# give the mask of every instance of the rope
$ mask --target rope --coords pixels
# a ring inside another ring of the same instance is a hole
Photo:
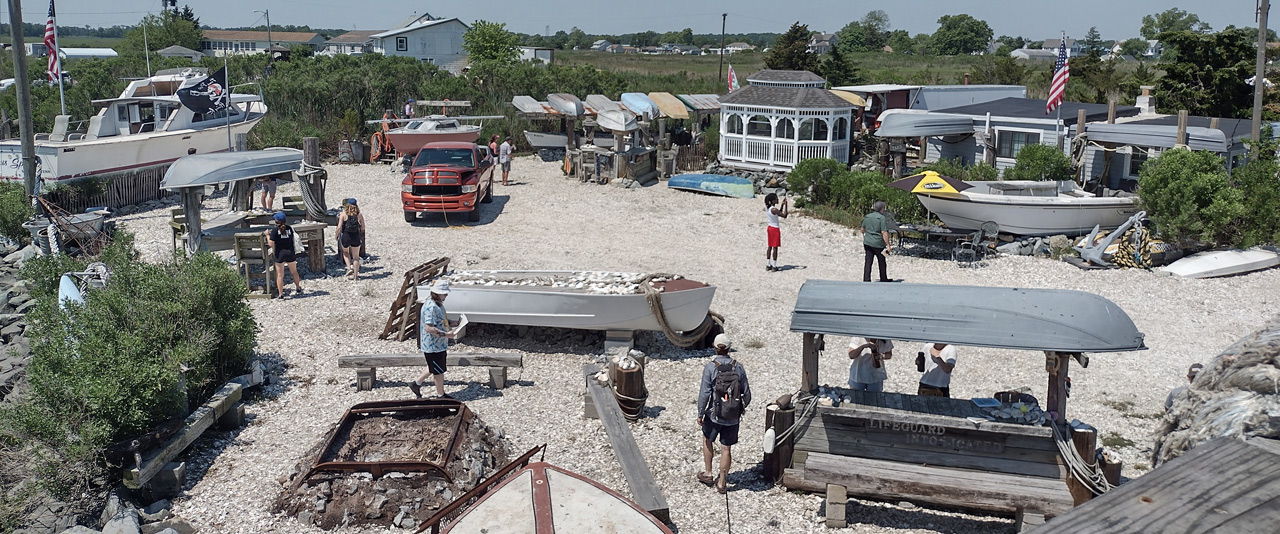
[[[661,302],[661,293],[649,283],[658,278],[674,279],[678,276],[664,273],[647,274],[632,282],[638,284],[644,290],[650,309],[668,340],[675,345],[682,348],[690,347],[705,337],[713,323],[723,325],[723,317],[715,312],[709,311],[708,315],[700,325],[692,331],[681,333],[672,329],[666,317]]]
[[[327,181],[327,172],[322,167],[310,165],[304,161],[296,173],[299,178],[301,192],[307,208],[307,217],[313,220],[323,220],[327,215],[327,210],[324,198],[324,187],[323,182]],[[310,185],[315,185],[318,180],[320,184],[318,195],[313,194]]]
[[[1113,256],[1112,262],[1122,267],[1148,269],[1152,269],[1151,250],[1151,240],[1150,231],[1138,221],[1120,239],[1117,244],[1117,251]]]
[[[1095,461],[1091,463],[1083,459],[1074,445],[1066,435],[1066,431],[1057,424],[1051,423],[1057,447],[1060,453],[1069,467],[1073,477],[1096,495],[1100,495],[1114,488],[1105,477]]]

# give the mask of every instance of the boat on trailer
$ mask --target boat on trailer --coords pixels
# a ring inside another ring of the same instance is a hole
[[[971,187],[956,194],[939,194],[917,193],[918,200],[951,229],[977,231],[986,222],[992,221],[998,223],[1000,232],[1026,236],[1085,235],[1098,225],[1104,230],[1115,229],[1139,211],[1136,197],[1097,197],[1070,181],[965,181]]]
[[[594,271],[554,271],[495,270],[491,271],[456,271],[446,277],[452,284],[446,308],[451,320],[467,315],[468,322],[577,329],[634,331],[639,330],[663,331],[663,326],[655,315],[646,286],[651,287],[670,329],[682,332],[694,331],[706,320],[716,288],[701,282],[680,278],[651,278],[641,274]],[[418,286],[418,299],[425,302],[429,297],[430,283]]]

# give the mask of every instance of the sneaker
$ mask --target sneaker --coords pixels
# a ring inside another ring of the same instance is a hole
[[[415,382],[411,381],[409,384],[409,387],[417,399],[418,398],[422,398],[421,391],[421,387]]]
[[[297,295],[301,295],[304,293],[304,289],[300,287],[296,288],[295,292]]]
[[[455,400],[454,397],[453,397],[446,393],[439,396],[438,398],[442,399]]]

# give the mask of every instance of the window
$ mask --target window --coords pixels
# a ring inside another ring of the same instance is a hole
[[[1146,147],[1133,146],[1131,150],[1129,161],[1128,175],[1132,177],[1137,177],[1142,167],[1153,154],[1153,149]]]
[[[779,138],[791,140],[795,139],[796,133],[794,122],[789,119],[780,119],[778,123],[777,136]]]
[[[772,126],[768,118],[762,114],[751,117],[747,125],[747,135],[751,136],[772,137]]]
[[[1040,141],[1040,134],[1035,132],[1012,131],[1004,130],[997,130],[997,139],[996,156],[1002,158],[1015,158],[1022,147],[1031,144],[1038,144]]]
[[[818,119],[806,119],[800,124],[799,135],[799,140],[804,141],[824,141],[828,140],[828,127],[825,121]]]
[[[743,132],[743,125],[741,116],[734,114],[728,116],[728,133],[741,135]]]
[[[402,37],[396,37],[396,51],[407,51],[408,49],[407,41],[407,37],[400,36]]]
[[[848,134],[848,127],[849,121],[844,117],[837,119],[834,134],[835,140],[843,140],[847,138]]]

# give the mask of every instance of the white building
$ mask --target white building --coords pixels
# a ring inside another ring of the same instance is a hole
[[[459,74],[466,65],[467,57],[462,50],[463,36],[469,27],[456,18],[435,20],[422,20],[404,27],[375,34],[370,37],[371,51],[390,56],[406,56],[434,64],[454,74]]]
[[[534,47],[522,46],[518,48],[520,54],[519,59],[522,61],[527,61],[542,65],[548,65],[552,63],[555,49],[543,47]]]
[[[843,162],[848,161],[852,124],[853,104],[825,89],[825,79],[807,71],[762,70],[747,77],[749,85],[720,98],[721,124],[719,159],[723,165],[745,169],[787,171],[804,159],[831,158]]]
[[[202,30],[203,36],[200,47],[203,54],[219,57],[230,54],[241,55],[265,53],[272,44],[286,48],[293,45],[305,45],[317,50],[324,45],[326,39],[318,33],[302,32],[215,30]]]
[[[326,41],[322,49],[316,53],[323,55],[360,55],[370,50],[371,46],[371,36],[387,30],[353,30]]]

